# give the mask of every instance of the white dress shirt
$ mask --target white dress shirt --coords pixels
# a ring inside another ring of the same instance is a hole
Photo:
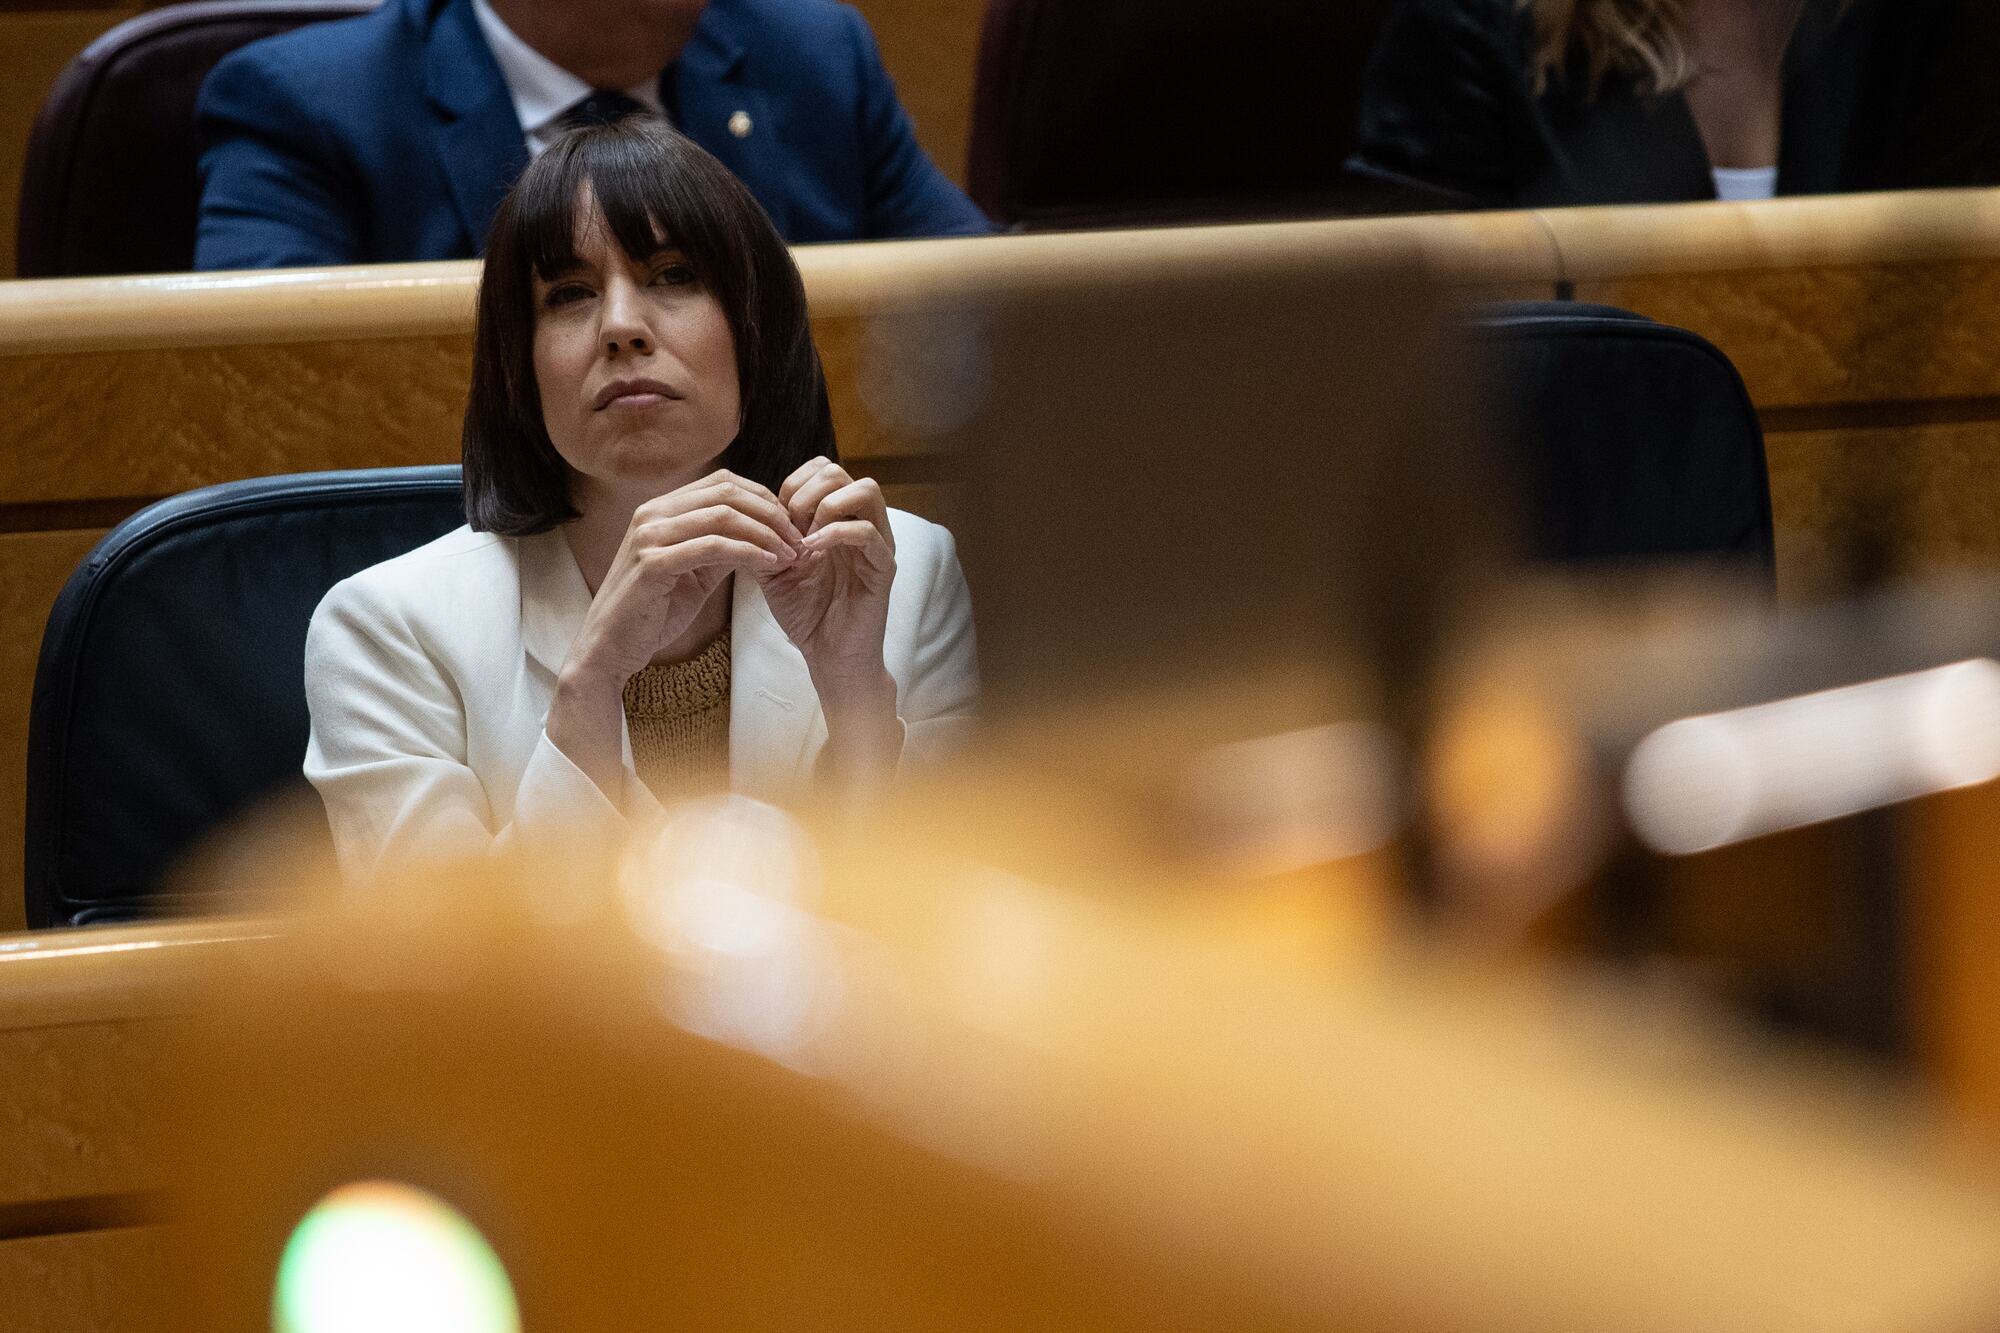
[[[1718,199],[1727,202],[1743,202],[1773,199],[1776,195],[1780,168],[1773,165],[1759,168],[1713,168],[1712,172]]]
[[[532,157],[540,155],[554,137],[561,116],[596,90],[589,84],[547,58],[514,33],[492,8],[488,0],[471,0],[477,22],[503,76]],[[621,90],[656,113],[667,114],[660,97],[658,77]]]

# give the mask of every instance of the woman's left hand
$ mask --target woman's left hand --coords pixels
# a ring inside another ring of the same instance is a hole
[[[757,577],[777,623],[804,655],[833,737],[848,729],[877,729],[894,721],[895,687],[885,668],[883,650],[890,590],[896,570],[894,541],[881,488],[872,478],[854,479],[835,462],[816,456],[783,482],[777,497],[804,538],[800,557],[783,570]]]

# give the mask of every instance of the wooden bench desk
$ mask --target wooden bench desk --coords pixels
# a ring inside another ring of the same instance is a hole
[[[151,1147],[164,1071],[163,1037],[178,1017],[169,989],[207,956],[257,940],[265,928],[237,920],[0,937],[0,1333],[64,1333],[126,1328],[160,1283],[157,1235],[149,1223],[156,1212],[161,1163]]]

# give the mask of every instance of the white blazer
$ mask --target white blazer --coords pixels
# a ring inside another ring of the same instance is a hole
[[[515,539],[461,528],[418,549],[365,570],[335,585],[316,610],[306,639],[305,684],[312,728],[303,770],[325,800],[341,865],[351,874],[366,874],[386,856],[466,852],[554,831],[566,836],[615,835],[619,822],[656,820],[661,810],[633,767],[629,734],[624,738],[624,790],[611,800],[549,740],[544,727],[559,671],[588,611],[591,595],[560,531]],[[948,749],[971,719],[978,691],[971,600],[947,529],[892,508],[897,568],[890,596],[884,650],[906,732],[905,765]],[[778,626],[753,578],[735,579],[731,621],[730,786],[774,802],[796,796],[808,784],[827,729],[804,659]]]

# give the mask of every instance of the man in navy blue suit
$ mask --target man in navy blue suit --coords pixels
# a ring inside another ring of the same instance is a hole
[[[861,15],[835,0],[387,0],[368,16],[312,25],[244,47],[220,62],[202,89],[198,113],[203,188],[195,264],[202,269],[302,266],[463,258],[478,254],[499,200],[528,162],[585,100],[658,110],[743,179],[791,242],[984,233],[991,224],[920,149]]]

